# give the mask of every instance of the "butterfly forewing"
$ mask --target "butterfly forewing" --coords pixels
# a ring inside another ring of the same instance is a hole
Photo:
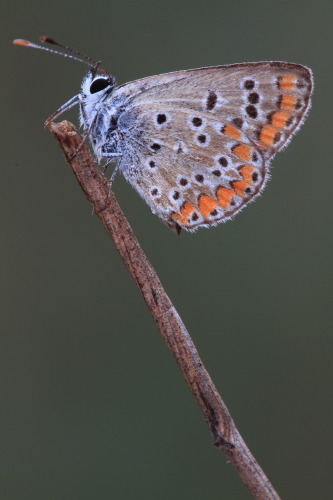
[[[125,103],[118,125],[123,138],[121,145],[122,156],[120,167],[126,177],[161,219],[170,226],[193,230],[200,226],[207,226],[226,220],[236,213],[259,194],[264,185],[271,157],[285,145],[301,124],[309,105],[312,88],[311,71],[300,65],[275,62],[263,62],[204,68],[148,77],[117,88],[111,98]]]

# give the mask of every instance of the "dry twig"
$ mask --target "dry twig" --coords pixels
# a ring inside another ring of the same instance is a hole
[[[93,160],[90,152],[85,144],[77,150],[82,141],[82,137],[70,122],[64,121],[59,124],[50,123],[49,128],[57,140],[74,172],[76,177],[88,200],[116,247],[132,277],[141,291],[156,324],[173,355],[192,393],[196,399],[213,436],[214,445],[223,450],[225,454],[255,498],[262,500],[278,500],[279,496],[250,452],[236,428],[229,412],[204,366],[186,328],[165,291],[153,268],[141,248],[117,202],[113,193],[109,194],[108,187],[101,171]]]

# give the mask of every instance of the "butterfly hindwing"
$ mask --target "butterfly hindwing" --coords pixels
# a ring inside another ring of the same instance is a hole
[[[312,88],[311,70],[296,64],[273,62],[240,64],[183,71],[150,77],[127,84],[116,89],[111,99],[123,98],[125,111],[120,117],[118,125],[123,137],[120,167],[126,177],[161,219],[171,227],[178,225],[188,230],[193,230],[200,226],[208,226],[226,220],[235,214],[258,195],[264,186],[270,160],[289,140],[302,123],[309,105]]]

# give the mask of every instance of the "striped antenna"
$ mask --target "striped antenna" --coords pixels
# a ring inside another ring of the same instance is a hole
[[[50,44],[55,45],[69,52],[69,54],[36,44],[31,42],[27,40],[19,39],[15,39],[12,44],[16,45],[34,48],[42,50],[68,58],[82,63],[87,65],[92,68],[94,72],[99,71],[109,76],[109,73],[101,66],[101,62],[95,61],[91,58],[71,48],[61,44],[50,37],[46,36],[42,36],[38,38],[41,42]]]

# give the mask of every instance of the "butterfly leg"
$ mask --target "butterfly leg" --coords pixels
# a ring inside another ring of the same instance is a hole
[[[103,174],[105,174],[108,166],[118,157],[123,156],[120,154],[116,154],[118,155],[113,155],[111,158],[110,155],[105,155],[101,156],[104,158],[108,158],[105,163],[102,167]]]
[[[118,163],[115,167],[113,172],[108,182],[108,186],[109,192],[111,191],[114,180],[119,169],[119,165]]]
[[[113,158],[114,159],[122,156],[122,153],[118,152],[102,152],[101,155],[102,158],[107,158],[111,159],[107,162],[107,164],[111,162]]]
[[[104,175],[106,172],[106,170],[108,166],[111,162],[118,157],[122,156],[122,154],[120,153],[111,153],[113,154],[107,153],[109,154],[103,154],[103,157],[108,158],[109,158],[106,162],[102,169]],[[118,162],[115,166],[114,170],[107,184],[108,184],[108,199],[110,196],[111,192],[113,183],[119,168]]]

